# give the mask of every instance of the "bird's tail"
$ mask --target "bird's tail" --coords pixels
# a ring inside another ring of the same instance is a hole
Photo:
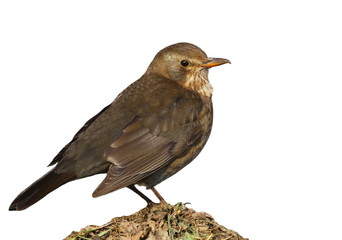
[[[44,197],[48,194],[62,185],[66,183],[75,179],[75,175],[70,173],[56,173],[53,169],[47,173],[32,184],[18,195],[10,205],[9,210],[23,210],[29,207]]]

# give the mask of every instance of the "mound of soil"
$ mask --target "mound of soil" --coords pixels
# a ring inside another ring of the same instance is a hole
[[[108,223],[101,226],[91,225],[84,228],[77,232],[73,232],[64,240],[152,240],[201,240],[219,240],[223,239],[228,240],[249,240],[242,237],[236,232],[228,229],[218,224],[211,215],[203,212],[197,212],[190,208],[187,208],[185,204],[179,203],[173,206],[169,204],[152,204],[129,216],[118,217],[114,218]]]

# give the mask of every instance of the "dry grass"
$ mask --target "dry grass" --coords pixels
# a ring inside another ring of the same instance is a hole
[[[202,212],[196,212],[192,209],[186,207],[185,204],[179,203],[173,206],[168,204],[152,204],[134,214],[127,216],[113,218],[110,222],[102,226],[91,225],[84,228],[79,232],[73,232],[64,240],[126,240],[130,239],[135,240],[170,240],[219,240],[223,239],[230,240],[248,240],[243,238],[237,233],[218,224],[209,214]]]

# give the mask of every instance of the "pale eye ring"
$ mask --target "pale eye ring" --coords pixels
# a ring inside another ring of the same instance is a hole
[[[179,63],[184,67],[185,67],[189,66],[189,62],[187,60],[183,60]]]

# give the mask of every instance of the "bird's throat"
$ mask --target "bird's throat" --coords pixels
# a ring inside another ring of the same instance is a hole
[[[186,82],[185,82],[183,86],[186,88],[190,89],[197,92],[198,93],[203,97],[207,97],[209,98],[212,96],[213,88],[209,81],[206,73],[200,71],[189,75]]]

